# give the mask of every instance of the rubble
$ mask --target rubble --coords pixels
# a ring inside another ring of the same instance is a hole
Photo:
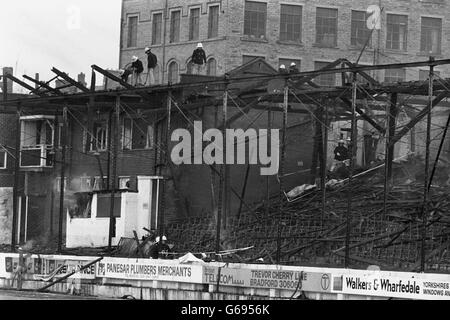
[[[253,249],[240,253],[240,257],[245,261],[254,263],[261,260],[274,262],[277,251],[277,233],[279,220],[281,229],[281,263],[300,265],[320,265],[333,267],[342,266],[345,246],[346,219],[348,207],[348,197],[351,196],[350,250],[351,267],[364,267],[371,265],[377,265],[385,269],[415,271],[420,258],[421,250],[422,222],[423,182],[414,178],[423,168],[420,158],[412,157],[408,161],[394,164],[394,185],[390,188],[386,202],[388,215],[384,216],[384,169],[379,169],[356,177],[349,186],[347,181],[328,181],[332,189],[327,188],[326,212],[322,214],[322,191],[316,190],[305,194],[297,201],[285,202],[283,213],[279,215],[279,202],[274,198],[267,214],[265,205],[259,205],[255,211],[256,215],[247,213],[239,220],[233,219],[229,221],[222,242],[223,247],[231,248],[254,246]],[[430,193],[429,211],[427,217],[427,234],[426,241],[427,263],[431,269],[446,270],[450,269],[450,188],[444,183],[433,183]],[[175,244],[178,252],[192,252],[213,250],[215,241],[214,230],[208,227],[211,217],[203,219],[193,219],[167,227],[167,233],[177,240]],[[224,261],[237,261],[232,257],[225,257]],[[443,170],[437,174],[446,177],[447,171]],[[436,177],[436,182],[443,180]]]

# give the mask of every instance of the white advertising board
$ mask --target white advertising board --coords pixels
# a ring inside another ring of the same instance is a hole
[[[152,280],[191,283],[202,283],[203,268],[201,265],[179,264],[161,260],[143,259],[109,258],[106,258],[98,263],[97,274],[98,277],[119,279],[146,280]]]

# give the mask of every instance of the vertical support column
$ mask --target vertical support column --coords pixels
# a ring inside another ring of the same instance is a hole
[[[103,188],[110,189],[111,183],[111,173],[112,153],[112,141],[113,141],[112,137],[113,129],[112,131],[113,123],[113,116],[112,118],[114,111],[112,110],[108,112],[108,128],[107,137],[108,135],[107,144],[107,151],[108,149],[107,156],[107,182],[106,186],[103,186]]]
[[[8,99],[8,78],[6,77],[6,73],[4,70],[2,80],[2,85],[3,101],[7,101]]]
[[[221,251],[221,237],[222,219],[226,219],[227,201],[226,192],[227,186],[226,187],[227,181],[226,182],[227,171],[226,142],[223,146],[224,163],[221,167],[220,171],[219,192],[218,206],[216,224],[216,255]],[[222,132],[224,137],[226,137],[227,122],[228,88],[228,83],[226,82],[223,96],[222,115]]]
[[[116,227],[114,214],[115,206],[115,192],[117,188],[117,168],[118,146],[119,137],[120,119],[120,96],[116,96],[115,114],[114,121],[111,121],[110,128],[114,122],[114,133],[112,156],[112,172],[110,181],[110,190],[111,194],[110,203],[109,226],[108,245],[108,250],[110,251],[112,247],[112,239],[115,234],[115,229]]]
[[[324,104],[325,108],[324,112],[325,114],[325,120],[322,125],[323,125],[322,130],[323,138],[322,142],[323,150],[322,162],[323,160],[322,167],[322,174],[321,178],[322,178],[321,184],[322,192],[322,203],[321,222],[321,226],[325,225],[324,224],[324,220],[326,209],[326,178],[327,168],[328,134],[328,106]]]
[[[224,166],[224,173],[223,171],[224,176],[223,181],[224,185],[223,190],[224,194],[223,199],[223,211],[222,220],[223,228],[226,230],[229,207],[229,181],[230,177],[229,172],[230,168],[227,163],[228,159],[227,158],[227,143],[224,143],[223,147],[224,161],[225,159]],[[227,124],[228,116],[228,83],[225,86],[224,98],[223,103],[223,119],[224,137],[226,137]]]
[[[350,229],[351,221],[352,199],[352,189],[353,170],[356,159],[357,149],[357,126],[356,111],[357,89],[357,80],[356,73],[353,73],[352,86],[352,112],[351,135],[350,162],[349,174],[348,187],[348,204],[346,218],[346,226],[345,249],[345,261],[344,259],[345,268],[349,268],[350,244]]]
[[[439,162],[440,156],[442,152],[446,138],[448,130],[448,128],[450,125],[450,114],[449,114],[444,130],[443,134],[436,157],[433,167],[430,177],[428,185],[428,189],[429,191],[433,180],[436,169]]]
[[[392,164],[394,157],[394,150],[395,144],[390,144],[390,139],[395,135],[396,121],[397,116],[398,112],[397,103],[398,97],[397,93],[393,93],[391,96],[391,100],[389,108],[388,127],[389,137],[388,160],[389,158],[388,167],[388,178],[391,179],[392,177]]]
[[[88,109],[87,127],[88,131],[87,136],[87,142],[86,149],[88,149],[83,151],[87,151],[89,150],[89,146],[93,139],[93,137],[88,133],[93,132],[93,120],[94,116],[95,100],[95,96],[91,95],[89,98]],[[91,84],[90,89],[91,93],[95,93],[96,81],[96,74],[94,70],[92,70],[91,79]]]
[[[170,153],[170,148],[169,144],[170,140],[171,122],[172,100],[172,92],[169,90],[167,100],[167,123],[165,139],[165,148],[162,156],[165,169],[171,160],[169,157]],[[167,188],[167,173],[165,178],[164,176],[163,167],[164,166],[160,165],[160,174],[164,177],[161,189],[162,189],[161,195],[160,208],[158,216],[159,220],[158,226],[159,234],[161,237],[164,235],[165,217],[165,199]]]
[[[63,121],[62,132],[61,136],[62,144],[60,170],[60,190],[59,209],[58,232],[58,253],[61,253],[62,249],[63,220],[64,216],[64,208],[65,186],[65,180],[66,158],[67,134],[67,115],[68,109],[66,104],[63,109]]]
[[[425,163],[424,193],[423,196],[422,217],[421,254],[421,272],[425,272],[425,268],[426,250],[427,222],[428,211],[429,191],[428,187],[429,185],[429,178],[430,156],[431,132],[431,117],[433,97],[433,88],[434,66],[430,64],[429,79],[429,87],[428,91],[429,95],[428,97],[429,101],[428,104],[430,107],[427,116],[426,154]],[[430,57],[430,62],[434,60],[434,58]]]
[[[266,179],[266,201],[265,218],[267,219],[269,215],[270,205],[270,176],[267,176]],[[267,141],[271,144],[271,139],[272,119],[272,113],[270,109],[268,111],[268,137]],[[269,146],[268,149],[269,150],[270,150]]]
[[[287,134],[288,111],[289,97],[289,88],[288,83],[286,78],[285,82],[284,91],[283,119],[283,123],[282,126],[283,130],[282,134],[281,156],[280,162],[279,173],[279,182],[280,186],[279,195],[279,211],[277,217],[277,249],[276,260],[277,264],[280,264],[281,254],[281,219],[283,214],[284,208],[284,187],[283,182],[285,157]]]
[[[11,252],[16,252],[17,236],[17,231],[18,227],[17,224],[18,218],[20,214],[19,209],[20,206],[18,202],[19,194],[18,189],[19,191],[20,179],[20,152],[21,130],[21,123],[20,119],[21,115],[21,107],[19,106],[17,110],[16,127],[15,153],[15,162],[14,177],[13,200],[13,212],[12,231],[11,248]]]
[[[395,144],[391,144],[391,139],[395,134],[397,110],[397,93],[392,93],[390,103],[386,108],[386,127],[385,150],[385,166],[384,170],[385,175],[384,188],[383,215],[383,219],[387,214],[387,200],[390,188],[390,181],[392,177],[392,165],[394,154],[394,150]]]

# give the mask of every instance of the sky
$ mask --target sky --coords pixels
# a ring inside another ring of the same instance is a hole
[[[50,70],[54,67],[65,72],[75,79],[80,72],[86,73],[86,81],[90,83],[91,65],[96,64],[105,69],[110,68],[117,69],[119,64],[120,20],[121,0],[0,0],[0,27],[1,33],[0,67],[10,66],[14,68],[14,75],[23,80],[22,75],[26,74],[34,78],[35,73],[40,73],[40,80],[49,80],[55,76]],[[19,87],[15,87],[16,92]]]

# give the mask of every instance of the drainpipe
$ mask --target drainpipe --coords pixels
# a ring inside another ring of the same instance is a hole
[[[123,37],[123,28],[124,22],[123,18],[124,8],[124,0],[122,0],[121,5],[120,25],[120,35],[119,54],[119,66],[118,68],[120,69],[122,65],[122,55]]]
[[[166,33],[167,29],[168,9],[168,0],[165,1],[164,18],[164,23],[163,42],[163,55],[162,62],[163,62],[161,70],[162,77],[161,80],[161,84],[164,84],[165,82],[165,74],[166,54]]]

